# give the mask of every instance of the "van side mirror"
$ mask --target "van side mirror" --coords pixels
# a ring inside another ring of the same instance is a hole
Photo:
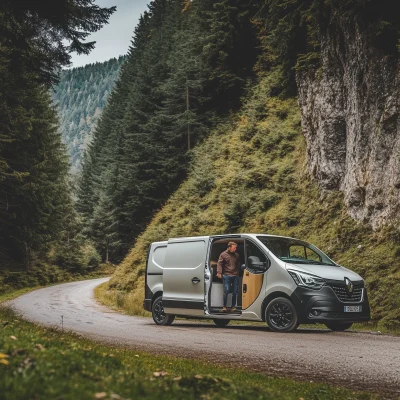
[[[268,257],[266,262],[261,262],[258,256],[249,256],[247,262],[247,268],[251,273],[258,274],[266,272],[270,267],[271,266],[270,259],[269,261]]]

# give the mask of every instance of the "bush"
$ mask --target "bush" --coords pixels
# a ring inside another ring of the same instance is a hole
[[[224,212],[224,216],[227,222],[228,228],[228,232],[233,232],[238,230],[242,226],[248,210],[249,206],[247,199],[245,195],[239,195],[234,197],[231,203]]]
[[[88,268],[98,268],[101,262],[101,257],[92,243],[87,243],[82,247],[84,265]]]
[[[56,265],[65,270],[73,272],[81,272],[86,268],[85,258],[84,254],[80,245],[77,241],[73,240],[66,243],[59,244],[56,248],[51,258],[51,262]]]

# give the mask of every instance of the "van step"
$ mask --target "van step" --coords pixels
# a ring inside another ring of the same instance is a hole
[[[223,312],[221,312],[221,307],[217,308],[211,308],[210,313],[216,315],[241,315],[242,313],[241,309],[236,309],[236,310],[232,312],[228,310],[229,311]]]

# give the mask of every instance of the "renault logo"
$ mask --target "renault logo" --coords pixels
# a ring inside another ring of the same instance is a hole
[[[353,283],[347,278],[345,278],[345,284],[348,292],[350,295],[353,291]]]

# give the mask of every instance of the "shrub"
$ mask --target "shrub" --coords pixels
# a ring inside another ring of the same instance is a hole
[[[101,257],[92,243],[88,242],[82,247],[84,265],[88,268],[96,268],[100,265],[101,261]]]

